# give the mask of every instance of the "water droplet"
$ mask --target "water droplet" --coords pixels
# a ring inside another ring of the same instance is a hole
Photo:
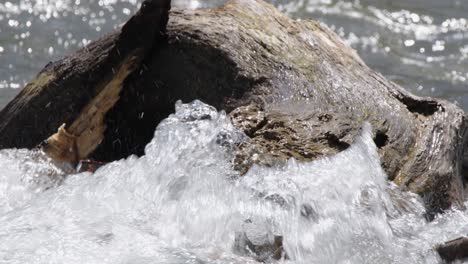
[[[445,48],[445,41],[438,40],[433,44],[432,49],[434,52],[439,51],[443,51]]]
[[[122,11],[122,13],[126,15],[130,15],[130,11],[131,13],[130,9],[126,8],[123,8]]]
[[[415,43],[415,41],[411,39],[407,40],[405,40],[404,43],[405,46],[410,47],[414,45]]]

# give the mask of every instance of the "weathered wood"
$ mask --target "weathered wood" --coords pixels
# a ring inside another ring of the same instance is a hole
[[[6,106],[0,113],[0,132],[2,136],[0,143],[0,148],[22,147],[31,148],[37,145],[41,140],[51,136],[42,146],[46,152],[57,160],[76,164],[79,159],[87,157],[97,146],[102,140],[106,128],[104,117],[117,101],[124,82],[129,75],[138,68],[148,52],[157,46],[165,36],[166,28],[170,6],[170,0],[147,0],[142,3],[140,10],[119,30],[91,44],[68,57],[54,63],[48,64],[31,83],[26,86],[15,99]],[[58,128],[58,132],[52,135]]]
[[[90,156],[99,160],[113,160],[132,154],[143,154],[144,146],[152,138],[156,124],[171,112],[176,100],[190,101],[198,99],[230,112],[233,122],[250,137],[250,141],[240,146],[235,164],[238,169],[246,170],[254,163],[269,165],[284,161],[291,157],[304,161],[339,152],[351,144],[364,121],[369,121],[372,125],[384,168],[390,178],[400,186],[416,192],[422,196],[431,215],[453,205],[463,205],[463,157],[466,138],[465,112],[447,101],[414,96],[367,67],[353,50],[348,47],[326,26],[312,21],[294,21],[281,14],[270,5],[259,0],[233,0],[216,9],[171,12],[167,30],[167,38],[162,38],[153,25],[162,25],[156,20],[138,20],[138,14],[126,24],[137,23],[139,27],[116,32],[91,44],[87,48],[46,68],[0,114],[0,147],[32,147],[55,132],[62,123],[72,124],[89,103],[99,94],[95,87],[105,87],[113,77],[128,54],[140,47],[145,47],[138,69],[125,78],[119,99],[104,118],[105,129],[102,141]],[[125,55],[111,55],[117,39],[146,35],[157,36],[158,41],[151,41],[154,37],[126,43]],[[86,49],[94,56],[86,55]]]
[[[117,102],[125,80],[139,65],[140,60],[138,54],[140,50],[136,50],[135,54],[129,54],[123,61],[111,80],[106,83],[100,91],[81,111],[76,118],[66,130],[65,123],[59,128],[58,132],[47,139],[41,146],[43,151],[58,162],[66,162],[75,165],[82,159],[88,157],[97,147],[103,139],[106,126],[104,119],[106,114]]]

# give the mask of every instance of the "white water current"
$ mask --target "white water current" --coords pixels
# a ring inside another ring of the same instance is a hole
[[[146,155],[113,162],[93,173],[84,173],[62,177],[63,173],[38,152],[23,150],[0,150],[0,263],[165,263],[169,264],[234,263],[257,263],[252,257],[239,255],[233,248],[236,233],[247,219],[261,219],[265,233],[283,236],[288,259],[277,261],[287,263],[443,263],[432,248],[435,244],[468,233],[468,214],[460,211],[451,211],[429,223],[424,218],[424,209],[418,198],[413,194],[401,192],[392,184],[388,182],[382,169],[369,125],[364,123],[362,134],[349,149],[338,154],[309,163],[299,163],[292,160],[287,164],[274,168],[253,167],[245,176],[240,177],[231,167],[230,146],[246,137],[235,129],[226,114],[198,101],[188,104],[177,103],[176,112],[159,125],[152,141],[146,146]]]

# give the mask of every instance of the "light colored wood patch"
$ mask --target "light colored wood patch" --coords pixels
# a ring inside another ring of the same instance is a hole
[[[119,100],[124,81],[138,66],[140,62],[139,56],[135,52],[125,58],[118,70],[110,81],[101,84],[98,86],[103,87],[99,93],[84,107],[79,115],[69,127],[64,124],[59,128],[57,132],[46,140],[46,144],[42,147],[43,151],[56,161],[68,163],[74,165],[80,160],[86,158],[94,151],[104,138],[104,133],[106,129],[105,118],[106,114],[115,104]]]

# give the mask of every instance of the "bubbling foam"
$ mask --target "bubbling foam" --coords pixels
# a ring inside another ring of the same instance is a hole
[[[338,154],[308,163],[299,163],[291,159],[287,164],[270,168],[255,166],[242,177],[231,168],[232,147],[248,138],[232,125],[228,116],[199,101],[188,104],[177,103],[176,112],[160,123],[151,142],[147,145],[145,155],[141,157],[132,156],[106,165],[95,172],[67,176],[39,153],[25,150],[0,150],[0,196],[0,259],[7,263],[256,263],[254,258],[239,255],[233,248],[236,234],[247,221],[263,223],[253,231],[260,236],[278,235],[283,237],[283,244],[289,259],[280,260],[289,263],[440,263],[431,246],[460,233],[467,220],[465,212],[453,211],[427,224],[423,217],[424,209],[416,195],[401,192],[392,184],[387,182],[382,168],[369,124],[364,124],[361,134],[348,149]]]

